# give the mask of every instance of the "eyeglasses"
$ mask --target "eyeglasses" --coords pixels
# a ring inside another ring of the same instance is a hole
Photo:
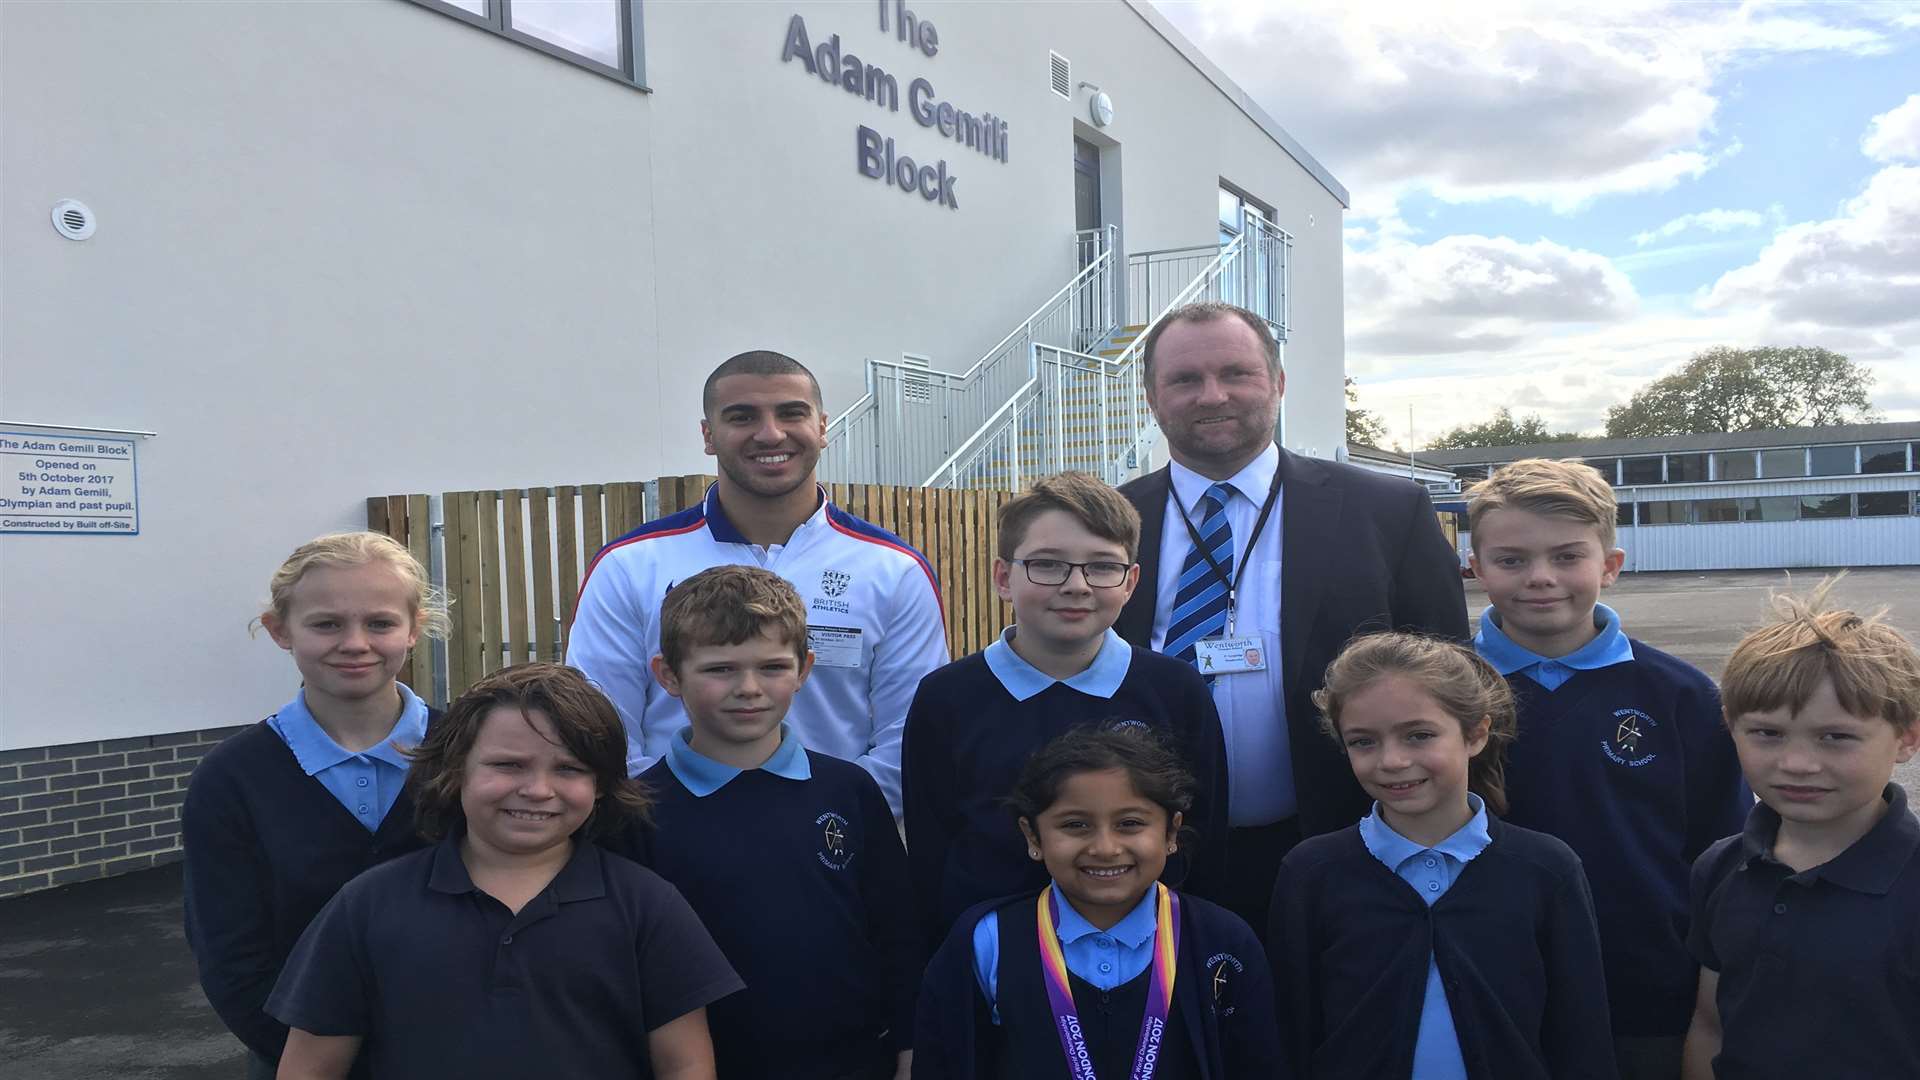
[[[1133,564],[1107,561],[1080,563],[1051,559],[1015,559],[1011,561],[1022,565],[1028,580],[1035,585],[1056,586],[1065,584],[1075,569],[1081,570],[1084,582],[1091,588],[1111,588],[1121,586],[1125,581]]]

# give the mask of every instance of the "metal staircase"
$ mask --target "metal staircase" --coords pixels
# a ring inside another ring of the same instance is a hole
[[[984,487],[1018,490],[1034,477],[1068,469],[1084,469],[1118,485],[1154,467],[1148,456],[1159,436],[1140,379],[1140,360],[1146,333],[1171,308],[1203,300],[1225,301],[1247,308],[1265,319],[1283,346],[1290,328],[1291,236],[1262,219],[1248,215],[1241,232],[1225,245],[1139,253],[1127,259],[1128,312],[1145,314],[1144,323],[1115,328],[1087,350],[1036,341],[1029,344],[1028,378],[923,482],[923,486],[951,488]]]
[[[1031,378],[1031,359],[1034,348],[1089,349],[1113,338],[1120,312],[1113,226],[1076,233],[1078,274],[962,374],[943,371],[907,360],[866,360],[866,393],[828,427],[828,444],[820,459],[820,474],[826,480],[918,486],[972,436],[986,426]]]

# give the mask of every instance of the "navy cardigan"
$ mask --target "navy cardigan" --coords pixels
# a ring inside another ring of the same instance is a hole
[[[1562,841],[1488,817],[1491,844],[1464,867],[1452,887],[1431,906],[1367,850],[1357,826],[1305,840],[1285,857],[1276,883],[1268,941],[1284,1041],[1299,1077],[1409,1077],[1431,960],[1437,961],[1470,1080],[1616,1080],[1606,994],[1591,897],[1578,859]]]
[[[1196,1049],[1196,1075],[1205,1080],[1283,1080],[1290,1076],[1275,1038],[1272,987],[1265,954],[1256,936],[1240,917],[1206,900],[1181,893],[1180,902],[1181,933],[1174,984],[1175,1016],[1184,1021],[1188,1043]],[[975,975],[972,937],[976,925],[986,914],[1012,904],[1034,905],[1038,891],[985,902],[968,909],[958,920],[929,965],[920,994],[914,1040],[914,1080],[973,1080],[989,1076],[993,1065],[983,1041],[992,1037],[991,1021]],[[1003,934],[999,962],[1003,976],[1011,964],[1040,965],[1037,941],[1010,941]],[[1060,1073],[1067,1075],[1063,1056]]]
[[[281,736],[264,720],[223,740],[195,769],[182,808],[182,836],[185,855],[185,933],[197,963],[204,992],[222,1021],[254,1052],[272,1061],[281,1057],[288,1029],[263,1011],[266,1001],[291,951],[310,921],[345,883],[372,866],[426,845],[415,833],[413,801],[404,789],[375,832],[369,833],[318,780],[306,774]],[[430,709],[427,723],[436,723],[441,713]]]

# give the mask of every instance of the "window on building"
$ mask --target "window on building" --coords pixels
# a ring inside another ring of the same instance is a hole
[[[1660,456],[1621,458],[1621,485],[1628,486],[1658,484],[1664,482]]]
[[[1855,473],[1855,446],[1850,444],[1841,446],[1817,446],[1810,448],[1811,475],[1851,475]]]
[[[1864,444],[1860,449],[1861,459],[1860,472],[1868,474],[1895,473],[1908,471],[1907,444],[1901,443]]]
[[[1822,519],[1845,518],[1851,516],[1851,496],[1846,494],[1837,495],[1806,495],[1799,498],[1802,519]]]
[[[641,0],[412,0],[417,3],[555,57],[636,86],[644,86],[643,51],[641,47]]]
[[[1690,519],[1690,503],[1683,501],[1676,502],[1642,502],[1637,504],[1639,508],[1638,519],[1640,525],[1656,525],[1687,524]]]
[[[1755,479],[1758,475],[1755,455],[1753,451],[1716,452],[1713,456],[1714,479],[1726,481]]]
[[[1804,450],[1798,448],[1760,451],[1761,475],[1766,478],[1807,476]]]
[[[1451,470],[1464,486],[1476,481],[1486,479],[1489,474],[1489,467],[1485,465],[1468,465],[1466,466],[1454,466]]]
[[[1693,520],[1697,523],[1726,523],[1743,521],[1741,499],[1720,499],[1698,500],[1693,502]]]
[[[1597,469],[1610,484],[1619,484],[1617,467],[1619,459],[1613,458],[1599,458],[1597,459],[1584,459],[1583,463]]]
[[[1911,492],[1900,492],[1866,492],[1857,495],[1858,505],[1857,515],[1861,517],[1888,516],[1906,516],[1911,510]]]
[[[1749,521],[1775,522],[1796,520],[1799,516],[1799,499],[1792,496],[1769,496],[1742,500],[1744,520]]]
[[[1634,503],[1630,502],[1617,503],[1616,520],[1616,526],[1630,526],[1634,524]]]
[[[1667,456],[1667,483],[1689,483],[1704,482],[1708,479],[1707,472],[1707,454],[1675,454]]]

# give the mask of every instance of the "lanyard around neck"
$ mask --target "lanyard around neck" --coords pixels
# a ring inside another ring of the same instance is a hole
[[[1276,465],[1274,476],[1251,533],[1243,549],[1244,553],[1230,578],[1208,548],[1178,494],[1177,487],[1169,476],[1169,489],[1180,517],[1187,530],[1194,548],[1200,553],[1215,578],[1227,588],[1227,634],[1233,635],[1238,590],[1255,547],[1272,510],[1276,504],[1281,490],[1281,473]],[[1223,505],[1221,512],[1225,513],[1227,508]]]
[[[1157,882],[1156,925],[1149,989],[1129,1080],[1151,1080],[1157,1066],[1171,1008],[1180,934],[1178,897],[1163,884]],[[1055,887],[1050,884],[1038,897],[1037,932],[1044,979],[1060,1042],[1074,1080],[1097,1080],[1088,1046],[1072,996],[1070,978],[1057,930],[1059,900]]]

